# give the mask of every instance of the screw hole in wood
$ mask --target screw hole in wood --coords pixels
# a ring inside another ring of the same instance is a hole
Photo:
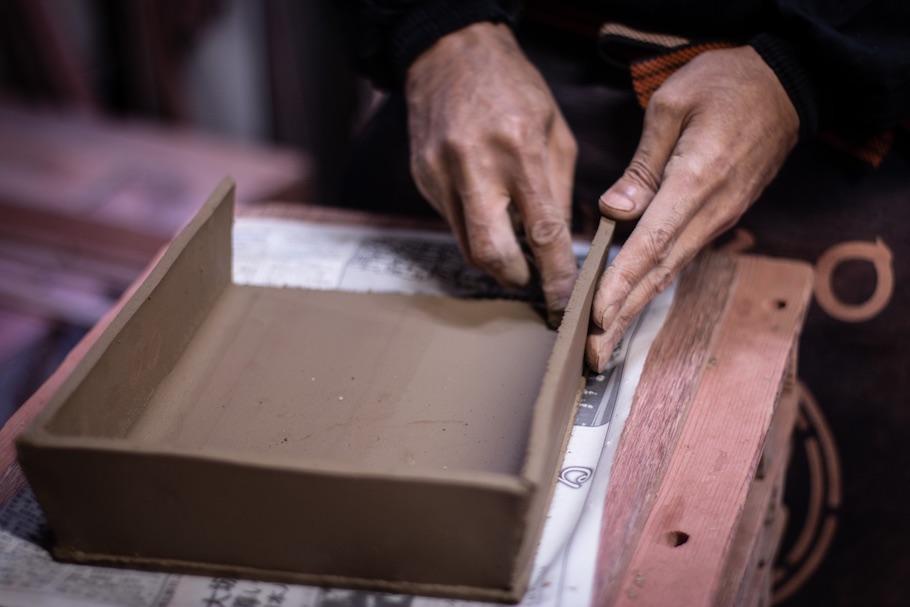
[[[686,533],[681,531],[671,531],[666,534],[668,544],[672,547],[678,547],[684,544],[688,541],[690,536]]]

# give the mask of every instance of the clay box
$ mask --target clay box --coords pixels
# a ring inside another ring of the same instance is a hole
[[[56,555],[64,559],[188,572],[515,602],[524,592],[575,409],[582,372],[582,350],[593,289],[609,235],[599,235],[558,334],[548,329],[528,304],[512,301],[336,292],[244,286],[231,283],[233,184],[226,180],[180,234],[17,444],[21,464],[55,532]]]

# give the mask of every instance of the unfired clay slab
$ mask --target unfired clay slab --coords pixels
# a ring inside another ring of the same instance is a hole
[[[227,287],[171,373],[160,385],[125,437],[139,442],[191,449],[221,448],[240,453],[273,454],[300,460],[323,460],[374,470],[408,467],[486,471],[519,475],[534,402],[555,336],[526,303],[504,301],[460,300],[442,297],[344,293],[231,285]]]

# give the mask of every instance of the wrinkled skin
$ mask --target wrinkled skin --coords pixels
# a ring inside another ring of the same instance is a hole
[[[599,282],[591,315],[598,328],[588,338],[586,357],[591,368],[603,369],[623,331],[650,300],[667,287],[693,257],[722,232],[733,226],[774,177],[798,139],[799,122],[796,111],[774,73],[750,46],[705,52],[677,71],[653,95],[646,110],[642,135],[637,149],[625,173],[600,199],[600,212],[617,219],[641,219]]]
[[[446,36],[418,58],[409,70],[407,85],[412,172],[420,191],[450,223],[466,258],[508,285],[526,285],[532,275],[518,245],[510,216],[510,203],[517,210],[540,272],[548,309],[564,309],[576,276],[569,229],[570,202],[576,145],[545,83],[522,53],[507,26],[479,23]],[[590,368],[602,371],[624,330],[649,301],[670,284],[697,252],[734,224],[773,179],[798,137],[799,121],[794,108],[774,73],[750,46],[705,52],[677,71],[654,93],[646,110],[641,141],[625,173],[600,199],[600,212],[615,219],[641,219],[598,285],[591,316],[595,327],[588,339],[586,357]]]
[[[406,90],[408,108],[412,174],[421,193],[448,221],[467,260],[484,269],[506,286],[526,286],[531,278],[530,269],[515,235],[510,204],[517,212],[540,273],[547,309],[556,312],[565,308],[578,272],[571,248],[571,192],[577,146],[543,78],[522,53],[508,26],[478,23],[443,38],[409,68]]]

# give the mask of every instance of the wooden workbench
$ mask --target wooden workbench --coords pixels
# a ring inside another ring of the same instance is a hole
[[[770,566],[783,523],[780,499],[789,441],[796,414],[794,382],[796,343],[811,291],[811,271],[804,264],[759,258],[704,255],[684,273],[668,321],[652,347],[614,460],[603,521],[595,600],[596,605],[761,605],[770,603]],[[11,442],[44,405],[115,312],[111,311],[84,339],[49,380],[0,431],[0,506],[25,485]],[[264,213],[313,220],[389,225],[389,221],[360,214],[304,207],[271,206]]]

